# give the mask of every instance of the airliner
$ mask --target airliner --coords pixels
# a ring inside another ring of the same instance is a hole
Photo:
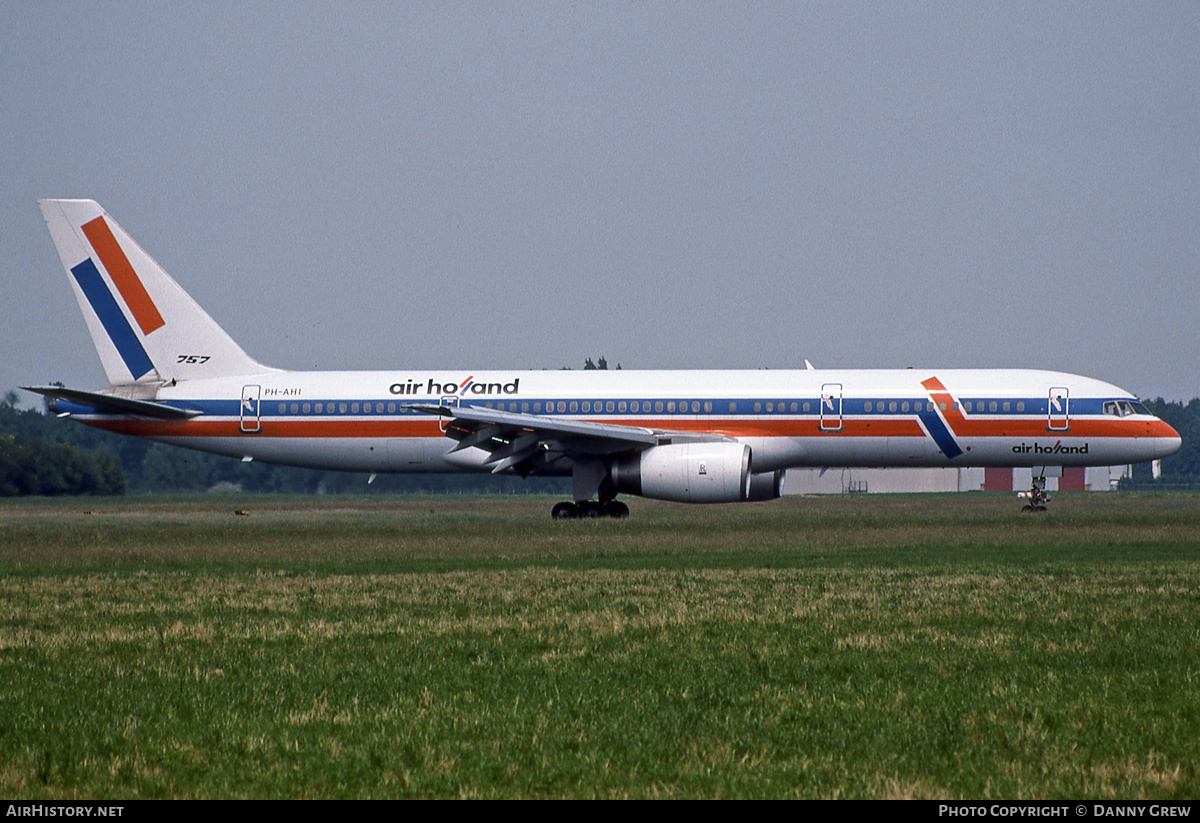
[[[1127,392],[1100,380],[1053,371],[933,369],[873,370],[798,370],[544,371],[422,370],[308,372],[279,370],[254,361],[94,200],[40,200],[42,211],[110,384],[96,391],[45,385],[22,387],[48,397],[52,411],[92,427],[242,459],[321,469],[367,472],[475,472],[570,476],[574,496],[551,509],[554,519],[629,515],[620,494],[691,504],[772,500],[782,495],[785,470],[800,467],[1031,467],[1034,475],[1029,508],[1044,509],[1046,474],[1057,467],[1126,464],[1163,458],[1180,448],[1180,435]]]

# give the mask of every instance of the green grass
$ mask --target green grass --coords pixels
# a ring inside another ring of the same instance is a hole
[[[692,507],[633,500],[630,520],[552,522],[547,498],[213,498],[5,501],[0,510],[0,795],[12,797],[1002,797],[1185,798],[1200,794],[1200,496],[1062,493],[1046,515],[1022,515],[1013,496],[971,495],[795,498],[742,506]]]

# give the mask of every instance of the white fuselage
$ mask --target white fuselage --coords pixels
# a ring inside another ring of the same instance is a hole
[[[437,416],[411,409],[412,404],[458,405],[675,432],[720,435],[751,446],[754,473],[804,466],[1021,466],[1122,464],[1157,459],[1178,449],[1178,433],[1142,409],[1130,413],[1132,395],[1110,384],[1071,374],[1031,370],[910,370],[425,372],[274,372],[253,376],[192,381],[159,389],[156,401],[204,412],[191,420],[172,422],[84,413],[84,422],[103,428],[232,456],[306,467],[375,472],[442,472],[490,470],[484,450],[470,448],[450,453],[455,443],[445,437]],[[571,473],[569,459],[543,473]]]

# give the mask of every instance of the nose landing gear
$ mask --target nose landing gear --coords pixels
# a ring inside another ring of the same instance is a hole
[[[1030,491],[1017,493],[1019,498],[1028,500],[1028,503],[1022,507],[1022,512],[1043,512],[1047,510],[1046,504],[1049,502],[1050,498],[1045,491],[1045,486],[1046,480],[1044,476],[1032,478],[1032,483]]]

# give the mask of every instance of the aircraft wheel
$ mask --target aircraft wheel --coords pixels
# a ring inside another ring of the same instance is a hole
[[[629,517],[629,509],[627,505],[619,501],[611,501],[604,506],[605,514],[609,517],[619,519]]]
[[[600,505],[590,502],[580,503],[580,516],[587,518],[595,518],[600,517],[602,513]]]
[[[563,519],[574,519],[580,516],[578,508],[574,503],[565,501],[557,504],[552,508],[551,517],[556,520]]]

